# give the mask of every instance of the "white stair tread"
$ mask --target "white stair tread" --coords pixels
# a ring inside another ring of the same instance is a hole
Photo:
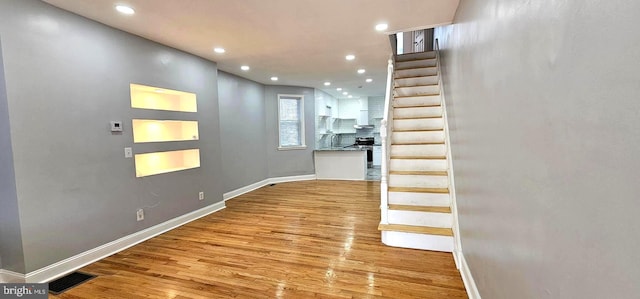
[[[448,171],[448,164],[446,159],[395,159],[391,158],[389,166],[390,171]]]
[[[424,206],[447,207],[451,206],[451,198],[449,194],[433,193],[423,193],[401,192],[389,192],[388,201],[389,205],[401,205]]]
[[[444,120],[441,118],[428,118],[426,119],[394,119],[393,124],[393,131],[411,131],[434,130],[444,130]]]
[[[414,96],[410,97],[395,97],[393,101],[393,105],[396,109],[403,107],[416,107],[433,106],[437,106],[441,105],[441,97],[437,94],[435,95]]]
[[[393,132],[391,136],[391,141],[392,145],[407,144],[437,144],[444,143],[444,131],[419,131],[417,132]]]
[[[428,76],[437,76],[438,72],[437,67],[423,67],[421,68],[412,68],[408,69],[396,70],[394,72],[394,80],[398,80],[398,79],[415,77]]]
[[[390,174],[389,177],[389,183],[388,183],[390,187],[399,187],[422,188],[448,188],[449,184],[447,176],[435,175],[410,175],[394,174]]]
[[[388,222],[394,224],[418,226],[424,226],[438,228],[451,228],[453,221],[452,213],[425,212],[419,211],[393,210],[387,210],[387,216]]]
[[[396,78],[394,81],[394,87],[408,87],[413,86],[430,85],[434,85],[438,84],[438,76],[432,75],[434,76],[421,76],[401,78]]]
[[[425,145],[392,145],[390,151],[392,159],[394,156],[409,157],[444,157],[446,154],[446,146],[443,144],[429,144]]]
[[[434,107],[409,107],[405,108],[401,107],[397,107],[393,109],[393,119],[404,119],[427,118],[435,118],[442,117],[443,111],[441,106]]]
[[[397,62],[414,60],[427,59],[432,59],[436,58],[436,52],[434,51],[427,51],[423,52],[411,53],[396,55],[395,57],[395,61]]]
[[[434,58],[432,59],[423,59],[404,61],[400,61],[395,63],[395,69],[398,70],[415,68],[432,67],[436,66],[437,64],[436,59]]]
[[[395,97],[406,97],[417,96],[430,95],[439,94],[440,90],[440,86],[436,84],[431,85],[414,86],[402,87],[394,87],[393,93]]]

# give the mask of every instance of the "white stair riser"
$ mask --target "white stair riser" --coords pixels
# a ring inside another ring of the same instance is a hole
[[[432,145],[391,145],[391,156],[401,156],[424,157],[442,157],[446,155],[446,146],[443,144],[436,144]]]
[[[414,130],[440,130],[444,129],[444,122],[442,118],[434,118],[432,119],[418,119],[398,120],[394,120],[393,129],[399,131]]]
[[[439,94],[440,89],[438,85],[432,85],[428,86],[422,86],[402,87],[398,87],[394,88],[394,96],[398,97],[411,96],[430,95]]]
[[[451,199],[449,194],[427,193],[399,192],[389,192],[388,199],[389,204],[406,205],[422,206],[426,206],[449,207],[451,204]]]
[[[399,144],[424,143],[437,143],[444,142],[444,131],[427,131],[425,132],[393,132],[391,137],[392,141],[392,144]]]
[[[446,171],[448,168],[448,164],[446,160],[442,159],[427,159],[423,160],[405,159],[391,159],[389,169],[392,171]]]
[[[394,99],[394,103],[393,104],[395,108],[402,107],[428,106],[439,105],[441,104],[441,99],[439,95],[433,95],[429,96],[420,96],[414,97],[398,98]]]
[[[382,231],[381,239],[384,244],[390,246],[415,249],[449,252],[453,252],[454,242],[453,237],[449,236],[431,235],[390,231]]]
[[[392,210],[388,210],[388,220],[390,224],[397,224],[419,226],[425,226],[443,228],[452,228],[452,214],[448,213],[436,213],[428,212],[410,211]]]
[[[402,69],[418,68],[429,67],[435,67],[436,65],[436,59],[423,59],[421,60],[413,60],[409,61],[397,62],[395,64],[395,69],[399,70]]]
[[[438,84],[438,77],[436,76],[426,76],[422,77],[416,77],[412,78],[396,79],[394,81],[394,87],[418,86],[421,85],[431,85]]]
[[[436,58],[436,55],[435,51],[429,51],[427,52],[411,53],[398,55],[394,58],[396,62],[407,61],[425,59],[432,59]]]
[[[446,176],[422,175],[404,175],[391,174],[389,177],[389,187],[401,187],[424,188],[446,188],[449,186],[448,177]]]
[[[417,77],[428,76],[433,76],[437,75],[437,67],[426,67],[424,68],[407,69],[403,70],[395,70],[394,75],[394,79],[397,80],[403,78]]]
[[[436,117],[441,117],[443,113],[442,107],[413,107],[409,108],[393,108],[393,115],[394,119],[397,118],[413,118]]]

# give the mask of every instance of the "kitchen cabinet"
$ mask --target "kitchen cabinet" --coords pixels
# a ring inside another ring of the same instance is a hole
[[[366,151],[351,149],[353,150],[337,149],[329,149],[325,150],[318,150],[314,151],[314,161],[317,179],[340,180],[364,180],[366,175],[367,166],[366,155]]]

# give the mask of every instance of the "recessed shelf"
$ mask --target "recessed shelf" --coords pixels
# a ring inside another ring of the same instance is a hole
[[[141,154],[136,154],[135,159],[136,177],[142,177],[178,171],[200,167],[200,158],[199,149],[188,149],[190,150],[185,150],[161,152],[157,152]]]
[[[168,89],[142,85],[136,84],[130,84],[131,102],[131,107],[134,108],[158,110],[176,111],[185,112],[197,112],[197,107],[196,94],[187,92]]]
[[[198,140],[199,138],[198,125],[197,121],[160,120],[141,119],[132,119],[132,125],[133,129],[134,143],[177,141]]]

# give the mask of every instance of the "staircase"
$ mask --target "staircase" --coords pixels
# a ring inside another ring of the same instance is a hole
[[[386,132],[383,137],[383,161],[382,178],[382,216],[379,228],[382,232],[382,240],[386,245],[409,248],[450,252],[454,250],[452,202],[450,194],[450,184],[445,115],[443,110],[436,52],[424,52],[396,56],[393,71],[393,78],[389,78],[388,87],[394,91],[389,95],[388,114],[383,123],[381,130]]]

